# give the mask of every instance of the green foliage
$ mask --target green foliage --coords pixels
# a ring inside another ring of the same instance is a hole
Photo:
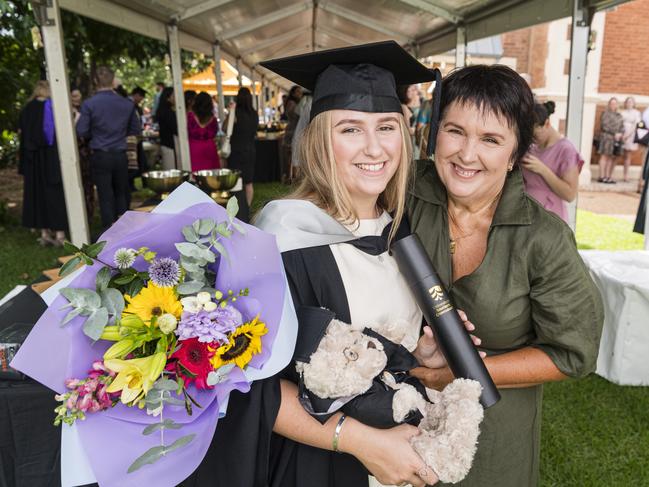
[[[616,250],[642,250],[644,239],[643,235],[632,232],[633,222],[610,216],[596,214],[588,211],[578,210],[577,216],[576,237],[579,249]]]

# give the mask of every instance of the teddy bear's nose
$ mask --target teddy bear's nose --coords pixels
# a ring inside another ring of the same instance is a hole
[[[367,343],[367,348],[370,349],[376,349],[376,345],[372,342],[371,341]]]

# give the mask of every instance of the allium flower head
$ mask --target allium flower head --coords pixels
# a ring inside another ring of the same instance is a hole
[[[153,261],[149,268],[149,275],[154,284],[160,287],[172,287],[179,283],[181,273],[179,265],[172,258],[161,258]]]
[[[125,248],[120,248],[115,252],[114,257],[114,262],[116,266],[120,269],[126,269],[132,266],[136,258],[136,254],[133,249]]]

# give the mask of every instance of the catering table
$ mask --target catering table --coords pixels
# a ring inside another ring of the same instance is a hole
[[[255,141],[255,148],[256,152],[254,174],[254,182],[273,182],[281,180],[281,157],[280,153],[282,136],[275,138],[257,138]]]
[[[646,361],[649,353],[649,251],[579,251],[601,293],[605,310],[605,318],[597,365],[597,374],[619,385],[649,385],[649,368]]]

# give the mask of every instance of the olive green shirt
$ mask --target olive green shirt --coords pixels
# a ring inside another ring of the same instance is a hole
[[[475,334],[482,339],[482,348],[489,355],[500,354],[530,346],[543,350],[563,373],[572,377],[582,377],[594,371],[603,321],[603,308],[601,298],[577,250],[573,233],[561,219],[549,212],[525,193],[522,176],[518,168],[507,175],[502,194],[489,229],[486,253],[479,267],[472,273],[453,282],[446,191],[431,161],[418,161],[415,181],[408,198],[408,213],[412,231],[418,234],[435,268],[457,307],[464,310],[476,327]],[[501,390],[502,400],[486,411],[473,468],[460,486],[511,487],[537,486],[538,482],[542,386]]]

